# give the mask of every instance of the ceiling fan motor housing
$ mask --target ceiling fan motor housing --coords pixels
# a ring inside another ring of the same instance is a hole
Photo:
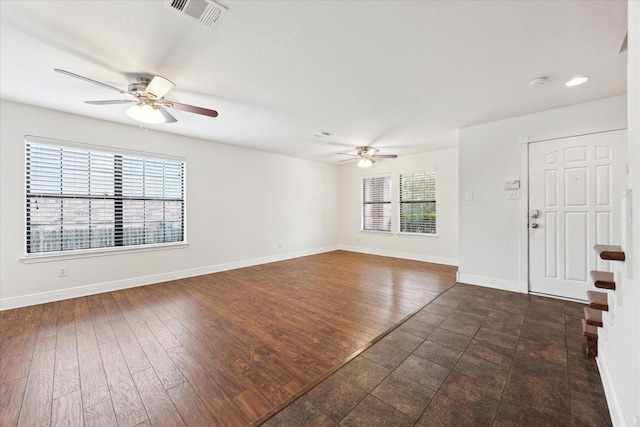
[[[140,95],[145,92],[146,89],[150,81],[148,79],[144,78],[138,78],[136,83],[132,83],[128,85],[128,92],[133,94]]]
[[[379,150],[372,147],[366,146],[360,146],[362,147],[357,147],[357,156],[370,156],[376,154]]]

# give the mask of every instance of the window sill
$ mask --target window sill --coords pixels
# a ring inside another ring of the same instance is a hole
[[[156,251],[179,249],[186,249],[189,245],[188,241],[187,242],[173,243],[151,245],[144,245],[132,247],[112,248],[104,248],[89,250],[60,252],[26,255],[19,260],[25,264],[48,262],[64,260],[88,258],[127,254]]]
[[[399,232],[395,233],[399,236],[404,237],[417,238],[438,239],[439,237],[437,234],[419,233]]]
[[[369,230],[360,230],[361,233],[366,233],[384,235],[393,235],[393,232],[389,231],[385,231]]]

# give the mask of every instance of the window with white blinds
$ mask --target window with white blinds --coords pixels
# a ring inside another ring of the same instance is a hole
[[[26,253],[33,254],[86,250],[90,249],[158,244],[185,241],[184,215],[185,210],[184,187],[185,163],[180,161],[113,153],[91,149],[45,143],[27,138],[26,145]]]
[[[435,172],[422,172],[418,173],[405,173],[400,175],[399,185],[400,189],[399,194],[399,226],[400,232],[432,234],[436,234],[436,176]]]
[[[380,176],[378,177],[363,178],[362,183],[362,230],[371,231],[391,231],[391,176]]]

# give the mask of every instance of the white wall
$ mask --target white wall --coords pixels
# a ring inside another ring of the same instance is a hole
[[[461,129],[459,133],[459,223],[459,281],[479,285],[515,291],[527,292],[526,224],[526,164],[521,164],[524,145],[520,143],[522,137],[537,140],[626,127],[626,96],[621,96],[508,119]],[[509,180],[519,180],[524,184],[519,199],[508,201],[504,183]],[[466,195],[473,192],[473,199],[467,202]]]
[[[639,218],[640,208],[640,2],[633,0],[628,2],[628,72],[627,76],[628,92],[628,188],[631,192],[630,203],[634,221],[629,218],[623,222],[623,247],[626,257],[625,263],[616,263],[615,278],[617,289],[609,294],[610,311],[603,318],[604,327],[599,330],[599,349],[598,363],[605,388],[614,426],[640,426],[640,261],[640,222]]]
[[[338,167],[143,129],[2,101],[0,108],[0,305],[3,309],[195,275],[325,251],[337,248]],[[183,157],[187,165],[187,228],[189,245],[182,248],[140,251],[134,253],[71,259],[55,259],[48,262],[23,263],[25,234],[24,145],[25,134],[84,143]],[[68,268],[68,277],[57,277],[58,267]]]
[[[458,150],[457,148],[399,157],[395,159],[380,160],[370,167],[365,169],[357,167],[354,161],[340,166],[339,179],[340,216],[338,220],[340,247],[345,250],[438,263],[452,265],[457,265],[458,253]],[[417,172],[436,170],[437,237],[398,234],[398,184],[399,174],[405,172]],[[365,232],[361,230],[361,181],[363,177],[391,173],[392,183],[392,233]]]

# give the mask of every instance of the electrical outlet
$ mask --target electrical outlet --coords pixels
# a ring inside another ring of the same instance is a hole
[[[58,277],[65,277],[68,275],[68,271],[67,267],[59,267],[58,270]]]
[[[277,246],[278,244],[278,248],[282,248],[282,243],[280,242],[278,242]]]

